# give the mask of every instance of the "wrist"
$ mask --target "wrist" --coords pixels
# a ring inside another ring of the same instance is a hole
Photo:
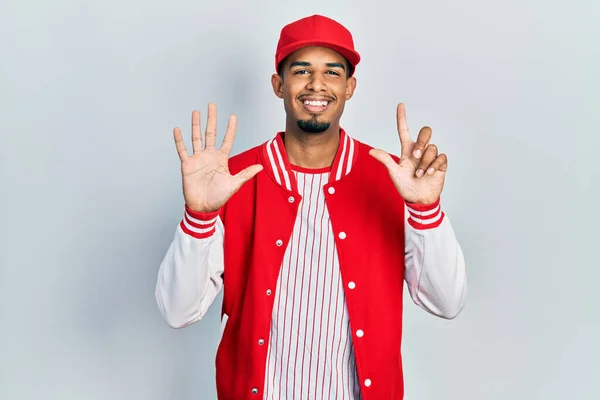
[[[218,216],[220,212],[220,209],[214,210],[214,211],[197,209],[190,207],[186,202],[185,207],[185,212],[195,219],[206,221],[211,220]]]

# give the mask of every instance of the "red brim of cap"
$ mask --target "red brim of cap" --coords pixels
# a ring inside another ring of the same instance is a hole
[[[283,47],[277,52],[276,61],[276,70],[283,59],[295,51],[305,47],[314,46],[326,47],[338,52],[348,60],[352,67],[352,74],[356,66],[360,61],[360,55],[355,51],[329,42],[315,41],[301,41],[299,42],[295,42],[289,45]]]

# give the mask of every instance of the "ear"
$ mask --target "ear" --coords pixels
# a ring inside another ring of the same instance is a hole
[[[271,78],[271,82],[272,84],[273,90],[276,96],[280,98],[283,98],[283,81],[282,77],[278,74],[274,73]]]
[[[350,100],[352,97],[354,93],[356,86],[357,82],[355,77],[353,76],[347,79],[346,96],[346,100]]]

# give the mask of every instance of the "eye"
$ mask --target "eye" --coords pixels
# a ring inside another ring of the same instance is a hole
[[[310,72],[309,71],[305,69],[301,70],[298,70],[294,72],[295,75],[302,74]]]
[[[331,70],[326,72],[329,74],[333,74],[331,75],[339,76],[340,74],[338,72]]]

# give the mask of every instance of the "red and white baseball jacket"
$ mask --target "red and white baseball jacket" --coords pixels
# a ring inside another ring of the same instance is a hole
[[[368,154],[370,147],[352,138],[341,128],[339,148],[330,171],[309,171],[290,165],[283,142],[283,132],[267,142],[229,159],[232,175],[251,165],[259,163],[265,168],[237,192],[221,210],[210,214],[194,212],[187,208],[160,268],[156,288],[156,297],[162,317],[174,328],[185,327],[202,319],[220,290],[224,290],[222,310],[222,336],[216,356],[217,393],[220,400],[299,398],[339,398],[375,400],[402,400],[404,393],[401,347],[404,281],[414,302],[428,312],[443,318],[454,318],[464,307],[467,288],[464,257],[448,218],[441,209],[439,200],[431,205],[409,204],[402,199],[383,165]]]

